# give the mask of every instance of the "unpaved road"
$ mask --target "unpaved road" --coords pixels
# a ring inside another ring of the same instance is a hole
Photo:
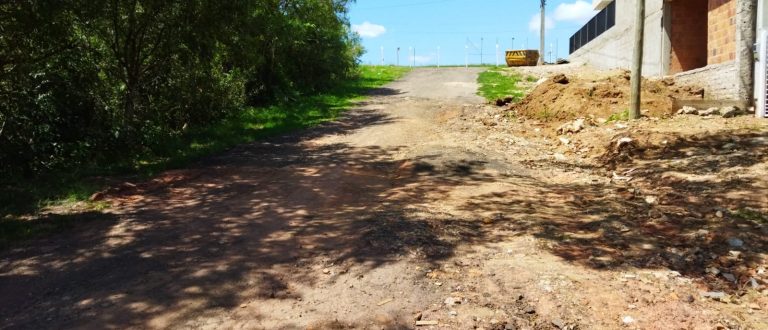
[[[663,237],[648,237],[634,228],[623,228],[616,218],[627,212],[621,200],[611,197],[614,188],[602,178],[580,168],[541,164],[531,167],[521,160],[548,158],[542,142],[513,136],[488,138],[484,124],[466,118],[484,108],[475,93],[477,69],[420,69],[381,90],[346,114],[340,121],[301,133],[244,145],[189,169],[169,172],[152,181],[110,196],[114,206],[103,216],[56,237],[18,246],[0,254],[0,328],[242,328],[247,329],[414,328],[416,319],[440,323],[420,328],[468,329],[639,328],[657,329],[682,328],[710,329],[718,325],[761,324],[766,317],[699,298],[695,280],[666,268],[635,268],[628,254],[626,263],[600,259],[605,251],[663,245]],[[573,235],[563,240],[564,230]]]

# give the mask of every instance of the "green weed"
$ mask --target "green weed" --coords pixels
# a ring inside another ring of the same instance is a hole
[[[520,76],[515,74],[509,75],[502,72],[501,69],[496,68],[492,68],[479,74],[477,82],[481,85],[478,90],[478,94],[489,101],[493,101],[507,97],[512,97],[515,101],[519,101],[524,95],[522,89],[517,85],[520,80]]]
[[[365,97],[368,92],[395,80],[410,70],[402,67],[361,66],[357,79],[351,80],[326,93],[299,97],[292,101],[265,107],[243,109],[237,116],[226,119],[207,127],[191,127],[185,134],[159,142],[150,153],[136,155],[129,161],[98,167],[92,166],[42,175],[33,180],[17,179],[0,187],[0,246],[9,242],[33,237],[67,228],[78,217],[55,217],[47,216],[45,220],[25,220],[43,218],[36,215],[45,207],[66,205],[81,202],[86,210],[97,213],[105,208],[105,204],[87,202],[91,195],[103,188],[105,176],[126,175],[139,179],[148,177],[168,169],[184,167],[202,157],[224,151],[237,145],[268,137],[315,126],[335,119],[356,101]]]

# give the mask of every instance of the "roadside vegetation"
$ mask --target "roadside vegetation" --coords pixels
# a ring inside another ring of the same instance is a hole
[[[182,167],[201,157],[223,151],[236,145],[288,132],[310,127],[335,119],[346,109],[373,89],[395,80],[410,70],[400,67],[360,66],[354,78],[341,83],[329,91],[263,107],[246,107],[235,116],[226,118],[208,126],[190,129],[183,134],[169,138],[157,144],[152,154],[137,154],[120,162],[99,167],[95,164],[85,170],[80,169],[69,173],[61,171],[44,174],[25,182],[20,180],[13,183],[6,183],[0,196],[0,211],[3,216],[0,220],[0,248],[8,243],[62,230],[71,226],[73,222],[99,218],[91,212],[79,217],[61,216],[48,216],[41,218],[34,215],[46,207],[80,205],[80,211],[99,211],[105,207],[104,203],[87,201],[89,197],[101,188],[109,175],[129,175],[135,177],[146,177],[167,169]]]
[[[33,218],[43,207],[83,201],[102,187],[108,176],[148,176],[248,141],[315,125],[331,119],[369,90],[397,78],[405,69],[389,67],[362,67],[357,64],[362,50],[357,34],[351,33],[347,16],[348,0],[285,2],[266,0],[248,0],[235,3],[203,0],[190,1],[166,0],[100,2],[87,0],[54,3],[39,0],[0,3],[0,174],[0,242],[10,237],[22,237],[37,231],[18,224],[21,218]],[[98,210],[102,206],[95,204],[88,207]]]
[[[490,102],[494,102],[506,99],[512,102],[518,102],[524,95],[524,93],[518,84],[521,80],[520,76],[496,67],[493,67],[479,74],[478,79],[480,86],[478,90],[478,94]]]

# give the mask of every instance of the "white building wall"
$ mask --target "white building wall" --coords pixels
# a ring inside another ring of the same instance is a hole
[[[577,63],[585,63],[600,69],[612,69],[619,68],[630,69],[632,61],[634,42],[635,0],[616,0],[616,25],[569,56],[569,61]],[[662,76],[666,74],[670,59],[669,41],[664,31],[662,20],[664,16],[663,0],[647,0],[646,5],[645,40],[643,68],[643,76]]]

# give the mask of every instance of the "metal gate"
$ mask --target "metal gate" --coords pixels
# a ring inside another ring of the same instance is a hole
[[[756,66],[755,85],[757,100],[756,116],[760,118],[764,118],[768,117],[768,30],[763,30],[759,31],[758,50],[758,61]]]

